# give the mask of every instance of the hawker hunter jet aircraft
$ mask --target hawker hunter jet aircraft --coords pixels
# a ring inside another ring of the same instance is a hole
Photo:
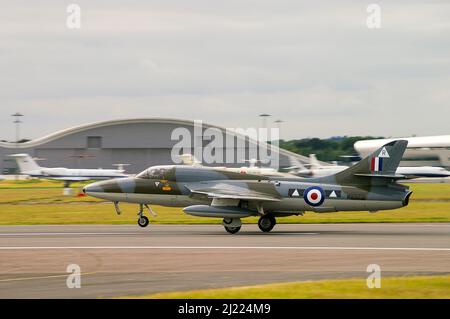
[[[107,180],[113,178],[127,177],[128,175],[124,174],[124,170],[108,169],[72,169],[61,167],[53,168],[43,167],[39,166],[31,156],[27,154],[13,154],[8,156],[15,158],[21,174],[28,175],[34,177],[64,181],[64,187],[69,187],[71,182],[94,180]]]
[[[147,205],[156,205],[184,207],[184,212],[195,216],[223,218],[223,225],[228,233],[237,233],[241,227],[241,218],[252,216],[260,216],[258,224],[263,233],[271,231],[276,223],[276,217],[295,215],[301,215],[306,211],[321,213],[343,211],[368,211],[372,212],[400,208],[408,205],[411,192],[409,188],[395,182],[405,176],[396,174],[396,170],[406,148],[408,141],[398,140],[385,145],[370,156],[351,167],[334,175],[318,178],[305,179],[297,177],[273,177],[261,175],[242,174],[214,168],[177,165],[151,167],[134,177],[97,182],[86,186],[83,190],[86,194],[114,202],[117,214],[120,214],[119,202],[139,203],[138,224],[143,227],[147,226],[150,220],[143,214],[145,206],[152,215],[154,211]]]

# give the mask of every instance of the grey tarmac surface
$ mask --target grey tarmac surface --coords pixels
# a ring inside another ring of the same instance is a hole
[[[363,286],[368,275],[366,271],[368,264],[379,264],[383,275],[450,274],[450,223],[421,224],[278,224],[271,233],[261,233],[256,225],[243,225],[241,232],[231,236],[219,225],[151,225],[145,229],[134,225],[80,225],[58,226],[0,226],[0,298],[88,298],[136,295],[149,293],[259,284],[266,283],[355,277],[360,278]],[[81,269],[81,288],[68,289],[66,285],[67,275],[66,269],[69,264],[78,264]]]

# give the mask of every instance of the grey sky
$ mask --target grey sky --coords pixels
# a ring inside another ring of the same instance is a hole
[[[280,118],[284,120],[282,138],[360,134],[391,136],[449,134],[450,102],[450,1],[378,1],[382,9],[382,28],[375,30],[366,28],[366,7],[371,1],[301,1],[231,0],[223,1],[201,0],[152,1],[3,1],[0,15],[0,139],[13,139],[14,131],[10,115],[17,111],[25,113],[22,137],[35,138],[66,127],[95,121],[131,117],[170,117],[201,120],[227,127],[260,126],[258,114],[266,112],[274,115],[271,121]],[[66,26],[66,6],[71,3],[80,4],[82,11],[82,29],[70,31]]]

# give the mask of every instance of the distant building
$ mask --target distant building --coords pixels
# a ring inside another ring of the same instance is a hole
[[[177,128],[186,128],[194,137],[194,121],[158,118],[145,118],[143,119],[128,119],[99,122],[70,128],[24,143],[10,143],[0,142],[0,173],[7,174],[15,174],[17,170],[15,161],[7,156],[8,154],[21,153],[28,153],[33,157],[40,159],[39,165],[49,167],[88,168],[112,168],[114,164],[131,164],[125,168],[128,173],[137,173],[152,165],[172,164],[171,155],[172,148],[179,142],[171,139],[172,131]],[[289,157],[293,157],[307,164],[309,158],[281,149],[275,148],[279,154],[280,166],[290,166]],[[241,135],[234,137],[235,142],[233,147],[237,148],[239,144],[236,139],[245,140],[245,154],[248,161],[249,149],[257,144]],[[203,130],[210,128],[215,128],[227,135],[225,128],[203,123]],[[249,164],[237,163],[229,166],[241,166]],[[225,156],[226,150],[225,148],[219,151]],[[202,144],[206,145],[211,141],[203,140]],[[234,158],[236,162],[244,159]]]
[[[399,138],[383,139],[358,141],[354,145],[355,150],[363,157],[367,156],[381,146],[395,139],[401,139],[408,140],[408,146],[400,166],[438,166],[450,168],[450,135],[445,135],[443,136],[413,137],[405,138]]]

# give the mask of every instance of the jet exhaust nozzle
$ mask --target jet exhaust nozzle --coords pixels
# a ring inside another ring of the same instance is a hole
[[[407,206],[409,203],[410,198],[413,192],[411,190],[410,193],[409,191],[403,200],[403,206]]]

